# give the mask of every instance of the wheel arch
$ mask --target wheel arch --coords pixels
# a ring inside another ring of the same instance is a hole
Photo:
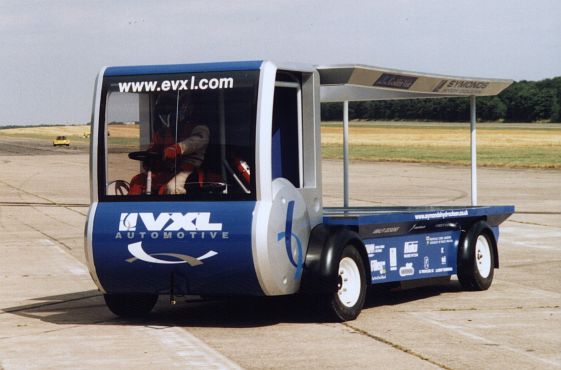
[[[365,284],[369,283],[368,279],[371,275],[366,249],[362,241],[357,233],[345,227],[339,226],[330,226],[323,224],[319,224],[313,228],[311,232],[306,255],[302,279],[301,292],[305,293],[314,294],[333,293],[337,288],[337,279],[338,275],[339,261],[344,249],[348,245],[353,245],[362,257],[362,261],[366,272],[365,277]]]

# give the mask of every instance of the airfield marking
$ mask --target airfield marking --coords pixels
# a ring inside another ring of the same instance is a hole
[[[545,298],[559,299],[561,298],[561,294],[559,293],[549,291],[537,288],[514,282],[505,280],[500,280],[501,284],[509,285],[519,287],[517,288],[523,287],[525,291],[529,292],[538,296]]]
[[[70,261],[67,259],[64,267],[66,270],[74,275],[80,276],[83,275],[88,275],[88,272],[84,265],[66,250],[60,247],[54,242],[49,239],[40,239],[39,242],[42,245],[48,247],[57,247],[52,249],[68,257],[72,257],[72,260]],[[79,264],[80,262],[80,266],[73,265],[76,260]]]
[[[410,312],[409,314],[423,321],[456,333],[463,336],[483,343],[487,345],[498,345],[498,343],[490,340],[482,336],[473,334],[465,330],[466,328],[458,324],[454,325],[447,324],[440,322],[435,319],[428,318],[429,315],[434,316],[434,313],[422,312]],[[561,362],[550,360],[510,346],[504,343],[500,343],[500,348],[521,355],[525,356],[535,361],[541,362],[545,364],[561,367]]]
[[[447,370],[451,370],[451,368],[443,364],[437,362],[425,356],[410,349],[379,336],[377,336],[352,325],[348,321],[340,324],[353,330],[362,335],[389,346],[397,350],[415,357],[427,362],[440,368]]]
[[[218,352],[190,333],[178,327],[165,327],[149,326],[142,328],[146,333],[164,345],[168,349],[172,351],[184,361],[187,368],[207,368],[230,369],[240,369],[242,368],[226,357]]]
[[[4,181],[0,180],[0,184],[4,185],[17,191],[19,196],[20,194],[18,193],[23,193],[43,200],[51,204],[56,203],[51,200],[47,198],[33,193],[22,189],[20,187],[12,185]]]
[[[11,206],[18,207],[23,206],[34,207],[39,206],[44,207],[42,206],[49,207],[62,207],[66,208],[71,207],[89,207],[89,204],[85,203],[72,203],[42,202],[27,202],[19,201],[21,202],[7,201],[0,201],[0,206]]]

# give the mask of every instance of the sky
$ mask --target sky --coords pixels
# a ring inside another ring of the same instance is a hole
[[[85,123],[90,121],[95,77],[103,66],[180,63],[267,59],[275,61],[326,64],[352,63],[422,72],[462,76],[533,80],[561,76],[561,0],[336,0],[246,0],[0,0],[0,125],[69,124]]]

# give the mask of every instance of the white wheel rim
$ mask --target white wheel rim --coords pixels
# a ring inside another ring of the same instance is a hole
[[[479,273],[481,277],[485,278],[489,277],[492,268],[491,263],[491,249],[488,241],[486,237],[481,234],[477,239],[475,251],[476,265]]]
[[[347,307],[352,307],[359,301],[361,286],[361,281],[359,269],[356,263],[352,258],[345,257],[340,261],[339,268],[339,289],[337,293],[342,304]]]

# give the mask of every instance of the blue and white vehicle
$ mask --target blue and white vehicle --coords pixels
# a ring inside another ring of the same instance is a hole
[[[348,101],[471,96],[496,95],[512,81],[439,76],[362,66],[313,66],[276,63],[265,61],[198,64],[108,67],[101,70],[96,82],[91,134],[91,203],[85,233],[85,251],[90,272],[112,312],[123,317],[149,313],[160,295],[243,296],[277,296],[302,292],[322,296],[326,311],[336,320],[353,320],[362,311],[368,284],[405,284],[439,281],[456,275],[467,290],[484,290],[490,286],[498,263],[498,225],[514,212],[513,206],[476,206],[476,186],[473,190],[471,207],[348,207],[348,161],[345,155],[343,208],[323,208],[320,143],[320,101],[345,102],[345,133],[348,127]],[[186,132],[198,135],[196,148]],[[474,138],[475,110],[472,115]]]

